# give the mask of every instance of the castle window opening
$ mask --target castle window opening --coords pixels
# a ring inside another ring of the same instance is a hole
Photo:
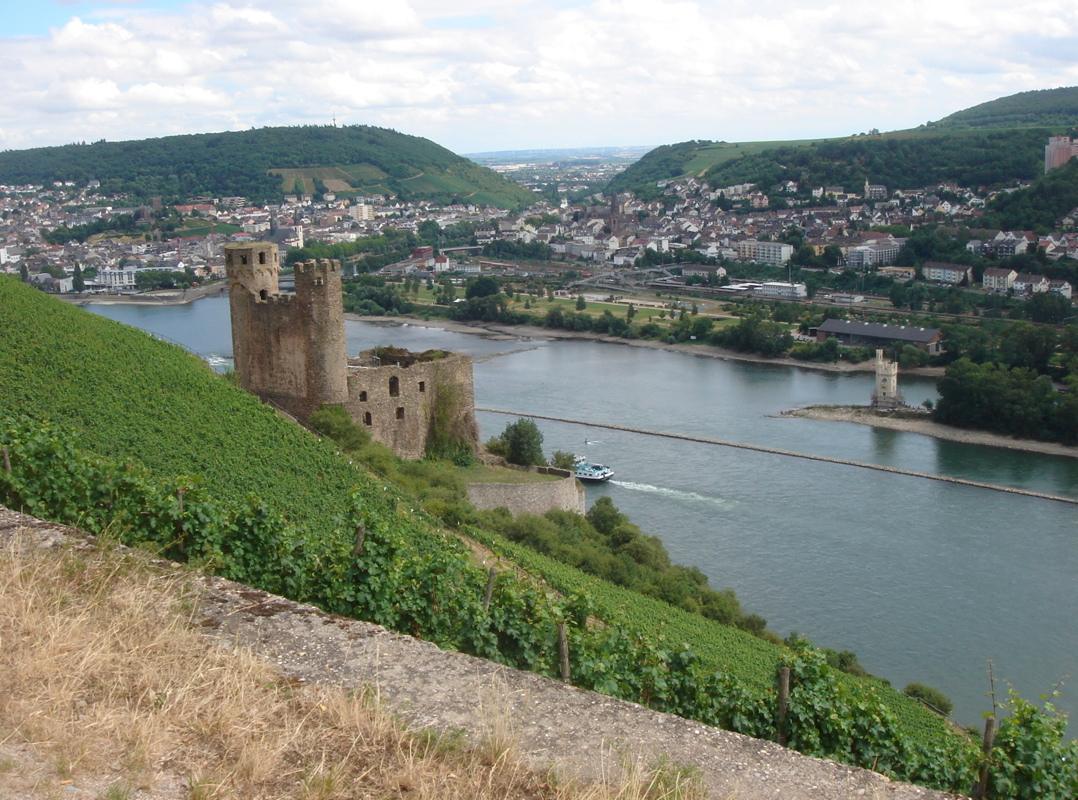
[[[363,416],[363,421],[366,426],[372,426],[372,416],[370,412],[365,412]]]
[[[424,391],[425,393],[425,381],[419,381],[418,388],[419,392],[423,393]]]
[[[268,290],[264,289],[260,290],[259,295],[260,299],[264,301],[268,299]]]
[[[404,407],[396,407],[396,419],[403,420],[405,415],[405,411]]]
[[[359,396],[359,401],[362,402],[366,402],[367,400],[367,392],[365,391],[360,391]]]
[[[259,255],[259,264],[265,264],[266,262],[266,256],[265,252],[260,252]]]
[[[241,255],[240,258],[242,266],[247,264],[247,256],[245,255]]]
[[[396,376],[392,376],[389,380],[389,393],[391,397],[398,397],[400,392],[399,391],[399,378]]]

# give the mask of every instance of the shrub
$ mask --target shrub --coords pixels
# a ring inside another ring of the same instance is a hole
[[[336,442],[341,449],[347,452],[358,450],[368,443],[370,438],[368,432],[355,423],[345,409],[338,405],[327,405],[317,410],[309,417],[309,426],[316,432]]]
[[[521,418],[507,425],[500,437],[505,447],[505,457],[511,463],[523,466],[527,466],[544,464],[545,460],[542,450],[542,435],[537,426],[533,421]]]
[[[926,685],[914,682],[907,685],[903,690],[904,694],[922,702],[946,716],[950,714],[953,707],[952,701],[941,691]]]

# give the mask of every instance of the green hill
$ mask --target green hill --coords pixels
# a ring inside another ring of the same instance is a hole
[[[132,543],[149,542],[173,557],[197,560],[229,577],[516,667],[557,675],[556,621],[567,622],[574,683],[757,736],[772,737],[775,665],[792,657],[788,649],[595,578],[492,533],[466,528],[451,533],[419,509],[420,502],[399,487],[352,464],[332,445],[285,419],[176,346],[49,297],[9,277],[0,277],[0,441],[9,451],[13,472],[0,471],[0,501],[93,530],[110,530]],[[794,662],[803,693],[792,695],[799,734],[794,746],[938,786],[959,787],[968,780],[971,749],[942,720],[888,686],[831,671],[812,659]],[[511,566],[500,575],[489,610],[481,604],[487,572],[473,561],[478,542],[502,556]],[[874,751],[847,750],[858,737],[871,737]],[[358,529],[365,532],[362,548],[354,544]]]
[[[387,129],[359,125],[339,127],[329,126],[273,127],[236,132],[183,135],[132,141],[79,144],[0,152],[0,183],[47,183],[55,180],[100,181],[105,191],[128,192],[139,198],[160,195],[169,198],[186,198],[202,194],[218,196],[245,196],[258,203],[273,200],[300,189],[305,192],[320,190],[346,194],[393,193],[406,200],[421,199],[443,202],[454,200],[503,207],[520,207],[532,201],[531,193],[511,181],[424,138],[406,135]]]
[[[655,183],[683,176],[701,177],[714,187],[751,181],[766,189],[781,181],[794,180],[807,186],[838,185],[852,191],[867,180],[894,188],[908,188],[950,181],[969,186],[993,186],[1038,177],[1043,161],[1043,148],[1048,136],[1078,124],[1078,86],[1020,93],[975,106],[916,129],[829,139],[734,143],[697,140],[655,148],[612,180],[607,191],[633,191],[647,200],[661,194]]]
[[[1040,177],[1028,188],[998,196],[989,207],[982,224],[987,227],[995,227],[1011,230],[1034,230],[1047,231],[1057,227],[1063,217],[1078,209],[1078,159],[1071,162]]]
[[[1070,126],[1078,124],[1078,86],[1023,92],[986,102],[954,113],[934,123],[930,123],[929,127],[1013,127],[1034,126],[1047,127]]]

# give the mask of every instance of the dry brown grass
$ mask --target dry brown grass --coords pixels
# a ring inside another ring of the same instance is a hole
[[[514,755],[511,741],[495,719],[491,736],[478,747],[465,746],[462,738],[407,731],[378,704],[375,695],[295,684],[243,650],[226,650],[199,633],[192,621],[198,605],[197,582],[188,574],[151,566],[141,556],[110,549],[38,551],[17,540],[0,553],[0,797],[89,797],[115,800],[142,797],[212,800],[219,798],[430,798],[550,798],[558,800],[668,800],[699,796],[699,784],[678,770],[611,767],[611,780],[599,786],[560,782],[530,770]]]

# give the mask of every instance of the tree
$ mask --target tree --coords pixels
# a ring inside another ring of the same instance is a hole
[[[539,465],[545,463],[542,448],[543,437],[536,424],[531,420],[521,418],[507,425],[501,436],[505,447],[506,459],[511,463],[523,466]]]
[[[81,266],[76,263],[73,273],[73,290],[80,293],[85,290],[85,284],[82,273]]]
[[[499,285],[496,279],[490,276],[481,276],[470,281],[467,286],[466,295],[468,299],[491,296],[499,293],[500,289]]]
[[[20,267],[19,271],[21,280],[24,282],[29,282],[29,273],[27,265],[24,262]]]
[[[576,301],[575,307],[577,311],[582,311],[586,309],[586,303],[582,295],[578,295]]]

